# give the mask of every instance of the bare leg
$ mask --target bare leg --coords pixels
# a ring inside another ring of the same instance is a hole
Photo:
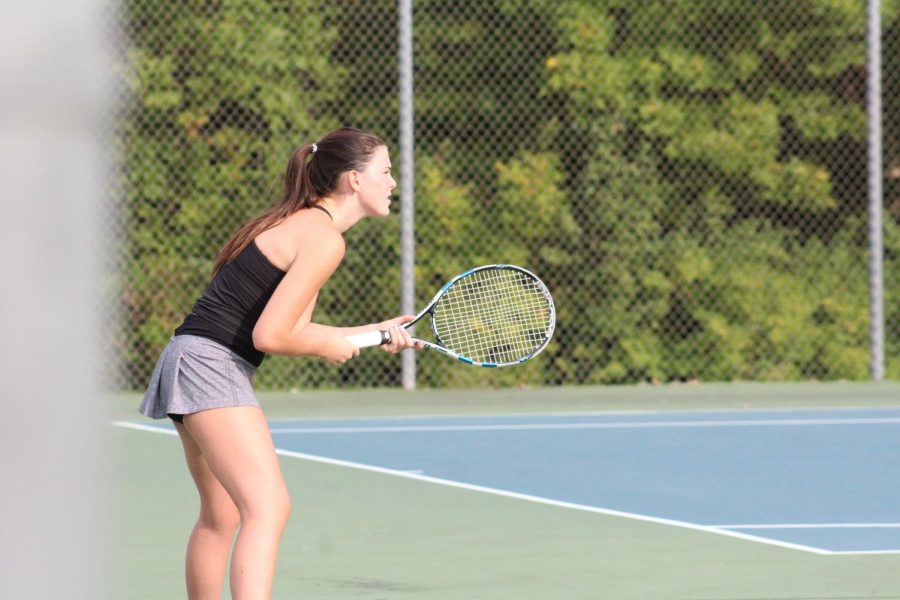
[[[238,509],[241,524],[231,559],[231,591],[233,600],[264,600],[270,597],[280,539],[290,513],[290,502],[266,420],[260,408],[235,407],[199,412],[185,417],[184,424],[191,437],[197,444],[211,472],[222,486]]]
[[[231,549],[240,519],[238,509],[226,491],[212,473],[196,443],[182,424],[175,423],[184,447],[187,464],[200,494],[200,514],[188,543],[185,568],[188,596],[189,600],[220,600]]]

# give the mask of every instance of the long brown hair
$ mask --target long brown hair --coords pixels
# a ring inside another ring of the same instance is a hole
[[[305,144],[297,149],[289,159],[284,175],[284,191],[280,200],[275,206],[241,226],[219,252],[212,270],[213,276],[226,264],[235,258],[261,233],[279,224],[299,209],[310,207],[335,190],[342,174],[352,170],[363,170],[378,147],[386,145],[384,141],[372,134],[355,128],[342,128],[328,134],[315,144],[315,153],[312,144]]]

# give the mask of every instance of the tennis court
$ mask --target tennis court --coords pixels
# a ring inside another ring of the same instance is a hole
[[[900,478],[895,467],[900,461],[900,387],[896,384],[737,384],[400,393],[385,390],[262,396],[295,508],[282,544],[275,598],[671,598],[700,599],[900,598]],[[118,469],[122,511],[116,518],[116,571],[130,575],[118,585],[121,598],[175,597],[181,594],[183,544],[195,518],[195,495],[170,424],[134,419],[128,408],[137,398],[124,395],[114,433],[121,452]]]
[[[273,597],[326,599],[900,600],[900,0],[373,0],[12,2],[2,2],[0,158],[0,272],[5,274],[0,370],[0,515],[0,599],[184,599],[183,556],[200,502],[170,423],[143,420],[136,411],[163,349],[209,287],[220,250],[260,214],[280,238],[278,210],[315,206],[322,226],[340,230],[347,252],[315,300],[272,303],[282,316],[310,309],[317,325],[377,329],[423,307],[450,280],[492,264],[537,275],[552,301],[454,330],[470,342],[495,331],[540,346],[541,356],[515,367],[480,369],[428,350],[396,356],[372,349],[345,363],[304,357],[347,358],[306,345],[254,343],[258,312],[243,311],[241,345],[254,357],[265,347],[272,353],[255,375],[295,510],[282,541]],[[284,248],[324,232],[317,224],[268,255],[267,298],[282,270],[306,276],[335,261]],[[339,167],[326,139],[341,126],[363,129],[383,140]],[[483,367],[515,361],[508,339],[481,343]],[[280,320],[285,341],[305,320]],[[354,185],[318,185],[373,171]],[[267,230],[239,237],[252,246]]]

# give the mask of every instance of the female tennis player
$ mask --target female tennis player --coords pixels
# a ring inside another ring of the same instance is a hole
[[[285,190],[279,204],[241,227],[223,247],[213,267],[213,279],[160,356],[139,411],[150,418],[172,418],[183,444],[187,465],[200,494],[200,514],[187,545],[186,568],[187,589],[190,600],[219,599],[231,553],[230,585],[233,599],[270,598],[280,538],[290,513],[290,502],[267,423],[250,383],[266,353],[315,357],[341,364],[360,352],[345,336],[381,329],[390,331],[390,343],[382,347],[391,354],[416,346],[402,324],[413,319],[413,314],[362,327],[334,328],[311,322],[318,292],[339,265],[346,251],[342,233],[364,217],[388,215],[394,182],[386,143],[368,132],[346,128],[330,133],[315,144],[302,145],[291,157],[285,175]]]

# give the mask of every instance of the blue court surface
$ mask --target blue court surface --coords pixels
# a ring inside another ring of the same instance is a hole
[[[545,414],[462,417],[273,421],[272,433],[281,454],[326,461],[566,507],[658,522],[663,526],[688,527],[821,554],[900,553],[900,409],[811,410]]]
[[[271,421],[272,434],[280,454],[501,495],[563,507],[700,530],[820,554],[900,553],[900,408],[656,412],[598,412],[521,415],[281,420]],[[163,430],[156,426],[130,425],[143,429]]]

